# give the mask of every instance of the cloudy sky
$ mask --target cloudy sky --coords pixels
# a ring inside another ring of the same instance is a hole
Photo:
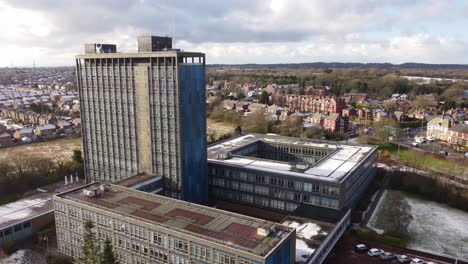
[[[98,0],[0,0],[0,66],[31,66],[34,60],[37,66],[73,65],[74,54],[83,53],[83,43],[94,42],[117,43],[119,51],[136,51],[136,36],[144,34],[172,35],[172,20],[175,26],[176,47],[186,50],[206,52],[208,64],[318,62],[388,62],[395,63],[412,62],[435,63],[468,63],[468,1],[460,0]]]

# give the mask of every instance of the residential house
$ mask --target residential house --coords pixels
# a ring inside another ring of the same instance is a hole
[[[362,118],[370,120],[373,117],[372,112],[370,109],[366,108],[362,108],[357,111],[359,117]]]
[[[57,122],[57,119],[52,115],[40,115],[38,119],[38,124],[42,126],[42,125],[53,124]]]
[[[16,131],[13,136],[17,139],[20,140],[25,141],[29,141],[24,138],[31,140],[33,138],[33,134],[34,134],[33,128],[26,127]]]
[[[4,133],[0,133],[0,146],[5,146],[11,144],[11,136],[9,132],[2,132]]]
[[[71,134],[73,132],[72,128],[72,124],[67,121],[63,120],[62,120],[58,122],[57,125],[59,128],[64,130],[65,134]]]
[[[468,125],[466,124],[458,124],[448,129],[448,141],[451,145],[459,147],[463,147],[468,149]]]
[[[307,121],[310,123],[318,124],[323,126],[326,115],[319,113],[315,113],[312,115],[310,115]]]
[[[332,132],[336,132],[345,133],[348,131],[349,122],[348,117],[344,117],[337,113],[332,113],[324,118],[323,126],[325,130]]]
[[[73,126],[80,128],[81,126],[81,118],[74,118],[71,123],[73,124]]]
[[[342,110],[342,116],[356,116],[357,114],[357,110],[354,108],[352,107],[348,107]]]
[[[401,111],[395,111],[394,114],[395,120],[399,122],[403,122],[407,120],[408,118],[407,114]]]
[[[337,113],[341,113],[344,108],[346,108],[346,104],[344,100],[339,98],[323,97],[316,97],[308,95],[303,95],[299,96],[295,95],[286,95],[286,105],[292,110],[296,111],[313,113],[317,112],[326,114]]]
[[[441,117],[436,117],[429,121],[427,125],[427,136],[430,136],[440,140],[447,141],[448,139],[448,131],[453,125],[453,121],[451,118],[447,118],[445,115]]]
[[[344,94],[343,98],[347,104],[352,103],[358,103],[362,104],[366,102],[369,98],[369,96],[365,93],[347,93],[345,94]]]
[[[55,136],[56,132],[56,126],[52,124],[49,124],[45,125],[36,127],[35,132],[36,135],[41,137],[44,138],[49,138]]]
[[[233,100],[225,100],[222,102],[222,106],[227,110],[235,110],[237,106],[238,102],[239,101]]]
[[[409,97],[405,94],[401,94],[395,93],[397,94],[392,94],[392,96],[391,100],[395,101],[400,100],[407,100],[408,98]]]
[[[388,115],[386,111],[381,109],[376,109],[374,112],[374,121],[381,121],[386,118],[388,117]]]
[[[310,87],[306,89],[306,94],[315,97],[326,97],[330,95],[330,87],[326,86],[318,86],[316,87]]]

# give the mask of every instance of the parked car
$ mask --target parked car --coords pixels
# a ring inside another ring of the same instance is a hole
[[[426,262],[426,264],[438,264],[435,262],[429,261],[431,262]]]
[[[389,252],[384,252],[384,253],[380,255],[380,257],[382,260],[389,261],[397,259],[396,255],[393,254]]]
[[[384,251],[380,249],[374,248],[373,248],[369,250],[367,254],[370,256],[380,256],[383,252],[384,254]]]
[[[418,147],[419,146],[418,142],[412,142],[412,144],[414,147]]]
[[[426,137],[427,141],[432,142],[436,141],[435,140],[435,138],[431,136],[428,136]]]
[[[411,258],[407,257],[409,256],[403,255],[399,255],[401,256],[398,256],[397,260],[399,261],[397,262],[404,263],[409,263],[411,262]]]
[[[412,258],[411,264],[423,264],[426,263],[422,260],[418,258],[414,258],[413,260]]]
[[[366,245],[362,244],[359,244],[355,246],[354,251],[357,253],[366,253],[369,249]]]

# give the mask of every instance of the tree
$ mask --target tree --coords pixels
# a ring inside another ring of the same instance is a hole
[[[425,96],[417,96],[412,102],[412,108],[416,110],[423,109],[424,109],[430,105],[431,104],[431,100]]]
[[[84,239],[83,237],[84,242],[82,248],[83,255],[80,259],[81,262],[85,264],[92,264],[99,263],[100,261],[100,246],[97,244],[95,244],[96,239],[95,235],[93,231],[94,225],[92,221],[89,220],[85,222],[84,227]]]
[[[386,232],[392,235],[403,238],[407,237],[408,233],[408,227],[411,222],[413,218],[410,212],[411,212],[410,207],[404,196],[402,192],[397,191],[393,195],[393,205],[389,208],[389,212],[386,214],[388,226]]]
[[[248,133],[269,133],[268,128],[268,124],[269,122],[266,116],[264,108],[249,115],[243,119],[242,126],[242,131],[244,131]]]
[[[259,99],[259,103],[264,104],[268,104],[269,99],[269,95],[266,91],[262,91],[262,93],[260,95]]]
[[[322,134],[322,131],[320,127],[316,126],[312,127],[310,127],[305,130],[301,135],[301,137],[305,138],[316,139],[320,139]]]
[[[73,151],[72,160],[77,163],[81,164],[83,163],[82,154],[81,150],[77,149],[76,149],[74,150]]]
[[[383,120],[376,122],[373,123],[373,125],[375,132],[376,137],[386,142],[389,140],[389,137],[393,137],[395,139],[399,138],[400,130],[399,124],[395,120],[389,119],[383,119]]]
[[[113,251],[112,245],[110,241],[111,240],[106,239],[104,243],[104,245],[101,262],[99,263],[104,264],[116,264],[118,263]]]
[[[237,126],[234,131],[234,136],[237,136],[242,134],[242,130],[241,126]]]
[[[289,136],[296,137],[300,136],[301,133],[303,129],[303,125],[302,120],[300,116],[296,114],[292,114],[285,120],[281,126],[280,130],[280,134],[283,136]]]

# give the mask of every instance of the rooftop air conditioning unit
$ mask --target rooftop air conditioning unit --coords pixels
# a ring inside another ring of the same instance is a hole
[[[270,234],[270,230],[269,229],[261,228],[257,228],[257,234],[262,236],[266,236],[265,237],[269,235]]]
[[[306,163],[299,163],[297,164],[296,165],[296,169],[303,170],[309,169],[308,168],[309,165]]]

